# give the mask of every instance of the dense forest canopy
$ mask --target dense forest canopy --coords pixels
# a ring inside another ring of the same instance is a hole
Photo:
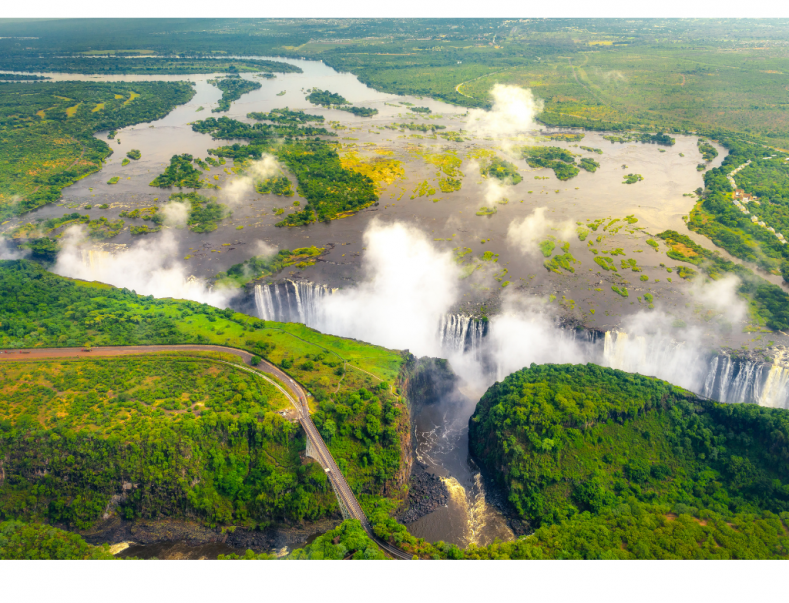
[[[59,199],[62,189],[89,174],[100,170],[103,162],[112,152],[105,142],[94,137],[94,132],[111,131],[130,125],[161,119],[177,105],[187,102],[195,94],[192,85],[184,82],[46,82],[42,83],[0,83],[0,218],[26,212]]]
[[[470,421],[470,446],[473,455],[502,483],[516,512],[534,526],[553,527],[553,534],[587,522],[610,528],[617,523],[615,511],[628,505],[654,514],[657,505],[676,515],[724,518],[747,514],[767,522],[789,512],[789,417],[784,410],[748,405],[726,405],[699,400],[689,393],[660,380],[591,365],[532,365],[493,385],[483,397]],[[640,544],[629,541],[627,551],[638,556]],[[768,556],[786,556],[788,548],[770,550]],[[785,532],[778,540],[786,543]]]
[[[170,354],[159,358],[142,357],[6,364],[0,387],[6,393],[0,413],[0,440],[7,479],[0,485],[0,519],[46,520],[84,529],[93,524],[116,494],[122,498],[119,513],[125,517],[180,516],[212,525],[233,523],[259,527],[275,520],[315,519],[336,512],[336,500],[319,465],[302,463],[305,442],[302,430],[276,413],[287,402],[266,383],[218,363],[223,357],[194,358]],[[104,344],[213,343],[241,348],[271,360],[308,387],[317,402],[313,420],[363,505],[402,497],[397,480],[401,472],[401,441],[409,431],[403,400],[388,383],[399,374],[401,355],[374,346],[319,334],[301,325],[271,323],[193,302],[154,299],[104,285],[79,283],[49,274],[29,261],[1,262],[0,319],[3,347]]]

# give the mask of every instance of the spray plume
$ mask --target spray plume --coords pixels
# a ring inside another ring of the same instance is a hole
[[[495,84],[490,93],[493,99],[493,105],[491,110],[473,109],[469,111],[466,129],[473,135],[483,137],[503,138],[525,133],[538,129],[535,119],[536,115],[543,110],[543,102],[539,99],[535,98],[531,90],[508,85]]]
[[[94,280],[133,290],[140,294],[191,300],[223,308],[227,306],[234,292],[211,290],[204,281],[188,276],[186,267],[172,258],[178,255],[178,245],[172,233],[165,230],[159,238],[140,241],[131,248],[114,254],[86,249],[83,244],[85,231],[83,226],[73,226],[64,233],[63,245],[52,272],[63,276],[92,281]]]

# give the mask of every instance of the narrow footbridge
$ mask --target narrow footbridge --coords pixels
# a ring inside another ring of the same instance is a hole
[[[299,421],[306,434],[307,442],[307,456],[318,462],[324,470],[332,486],[344,519],[355,519],[359,521],[369,536],[383,550],[395,559],[412,559],[412,555],[401,550],[383,541],[374,534],[372,527],[319,432],[310,418],[308,395],[301,385],[274,365],[264,360],[254,367],[251,366],[252,354],[245,351],[227,347],[208,345],[157,345],[155,346],[133,346],[97,347],[88,352],[80,348],[37,348],[22,350],[6,350],[0,353],[0,361],[30,361],[51,358],[85,358],[110,356],[133,355],[157,352],[209,351],[231,354],[241,359],[243,365],[219,360],[213,360],[250,373],[269,382],[286,396],[296,410]],[[269,376],[275,376],[280,382],[276,381]]]

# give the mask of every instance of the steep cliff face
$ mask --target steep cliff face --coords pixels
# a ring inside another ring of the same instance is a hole
[[[397,382],[397,386],[407,404],[406,415],[408,419],[404,424],[405,429],[400,432],[401,440],[401,469],[397,477],[398,486],[402,495],[399,496],[402,508],[409,504],[408,497],[409,490],[420,485],[412,483],[415,471],[414,463],[415,457],[414,451],[413,428],[415,418],[423,406],[437,402],[444,396],[452,392],[456,386],[458,378],[453,372],[448,362],[443,359],[426,357],[418,358],[405,351],[405,358]],[[421,471],[418,480],[424,481],[424,471]],[[438,488],[445,493],[445,488]],[[425,513],[419,513],[415,518]]]

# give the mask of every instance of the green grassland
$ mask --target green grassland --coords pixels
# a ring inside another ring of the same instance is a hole
[[[249,59],[242,60],[181,58],[172,57],[162,58],[136,58],[132,60],[121,58],[106,58],[60,57],[3,56],[0,60],[0,69],[10,71],[53,72],[62,73],[110,75],[115,74],[200,74],[248,72],[279,73],[301,73],[301,68],[283,62]]]
[[[736,274],[740,280],[738,292],[749,303],[752,317],[757,323],[762,324],[773,330],[783,330],[789,327],[789,295],[779,287],[764,280],[746,267],[724,259],[717,253],[704,248],[694,242],[688,237],[673,231],[665,231],[658,234],[670,247],[666,254],[672,259],[689,263],[699,267],[704,274],[713,280],[717,280],[728,274]],[[681,270],[687,267],[678,267],[678,273],[682,275]]]
[[[482,398],[470,422],[470,444],[473,455],[503,484],[517,513],[536,527],[553,527],[552,533],[567,541],[575,540],[574,547],[564,551],[563,556],[585,558],[595,547],[582,544],[586,538],[604,527],[614,532],[591,540],[609,540],[614,557],[650,557],[666,543],[657,543],[672,517],[682,514],[704,526],[709,518],[726,537],[725,522],[739,516],[730,539],[703,533],[703,541],[692,543],[687,557],[676,545],[675,556],[693,558],[693,549],[702,556],[715,556],[717,546],[728,550],[717,552],[736,557],[784,557],[789,554],[786,522],[789,518],[789,477],[785,461],[789,419],[783,410],[747,405],[726,405],[698,400],[691,394],[659,380],[590,365],[533,365],[492,386]],[[662,507],[664,520],[643,533],[645,541],[635,541],[613,527],[622,516],[654,515]],[[755,521],[773,525],[759,549],[731,545],[739,538],[759,533]],[[585,533],[561,534],[583,528]]]
[[[51,526],[38,524],[27,524],[17,521],[5,521],[0,524],[0,559],[7,560],[109,560],[114,559],[107,546],[99,547],[87,544],[81,536]]]
[[[232,102],[239,99],[242,95],[262,87],[261,83],[243,79],[239,76],[234,77],[229,77],[219,80],[211,80],[209,81],[222,91],[222,96],[216,108],[212,109],[212,112],[227,112]]]
[[[336,69],[357,75],[362,82],[385,92],[433,97],[467,107],[490,106],[489,91],[496,82],[530,88],[546,103],[541,119],[548,124],[581,126],[599,129],[672,129],[731,132],[751,135],[774,144],[788,146],[783,41],[789,33],[784,21],[719,19],[674,20],[666,19],[598,19],[520,20],[484,19],[472,21],[403,19],[334,21],[326,23],[291,20],[194,20],[190,22],[151,19],[149,23],[134,26],[121,20],[104,21],[85,36],[87,21],[77,20],[46,23],[3,23],[0,28],[7,36],[30,35],[36,40],[0,39],[0,54],[8,62],[55,61],[66,52],[118,51],[142,47],[156,53],[186,53],[220,57],[223,53],[304,57],[321,60]],[[138,61],[159,61],[176,70],[174,58],[128,60],[125,67]],[[91,59],[63,59],[84,66],[104,62]],[[233,61],[239,70],[252,66],[252,61]],[[209,62],[197,59],[181,59],[186,64]],[[165,29],[179,35],[156,35]],[[294,69],[280,64],[271,70]]]
[[[303,466],[299,456],[306,444],[301,430],[275,413],[285,400],[259,379],[216,363],[222,358],[194,358],[170,354],[159,357],[53,361],[15,365],[3,374],[2,443],[6,453],[5,475],[17,476],[0,486],[1,517],[56,521],[82,529],[96,521],[123,481],[142,484],[129,495],[121,512],[130,517],[183,516],[209,524],[261,526],[270,521],[315,518],[336,512],[336,502],[321,469],[313,464]],[[395,387],[404,358],[398,353],[364,343],[325,335],[299,324],[264,322],[252,317],[191,302],[153,299],[97,283],[82,283],[51,275],[28,261],[1,263],[0,346],[13,347],[179,343],[210,343],[244,349],[267,358],[307,387],[312,394],[313,419],[362,504],[395,508],[406,493],[402,490],[401,447],[408,436],[408,411]],[[40,479],[46,465],[49,477]]]
[[[162,118],[176,106],[189,100],[195,94],[191,85],[183,82],[141,82],[129,83],[60,82],[23,84],[0,83],[0,218],[25,212],[58,199],[63,188],[100,169],[103,161],[112,151],[106,143],[93,137],[93,133]]]

